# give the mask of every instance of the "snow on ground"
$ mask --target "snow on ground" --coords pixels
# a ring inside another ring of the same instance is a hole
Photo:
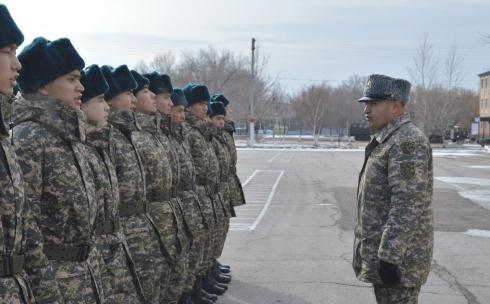
[[[467,177],[451,177],[437,176],[435,178],[446,183],[453,184],[468,184],[482,186],[490,186],[490,179],[485,178]]]
[[[459,191],[458,194],[463,197],[468,199],[476,203],[485,208],[490,210],[490,190],[486,189],[482,189],[480,190],[475,190]]]
[[[490,231],[487,230],[471,229],[463,233],[466,235],[479,237],[490,238]]]

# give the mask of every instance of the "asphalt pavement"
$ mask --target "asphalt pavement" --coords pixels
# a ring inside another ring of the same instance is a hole
[[[235,304],[331,304],[375,303],[372,287],[357,280],[351,266],[357,180],[364,154],[361,149],[330,150],[298,149],[240,149],[238,153],[239,160],[238,172],[245,190],[247,205],[237,208],[237,218],[233,219],[221,261],[232,266],[233,280],[227,293],[219,299],[218,303]],[[490,304],[490,153],[476,146],[434,150],[434,169],[435,184],[433,205],[435,221],[435,243],[433,265],[427,284],[422,287],[419,303],[450,304]]]

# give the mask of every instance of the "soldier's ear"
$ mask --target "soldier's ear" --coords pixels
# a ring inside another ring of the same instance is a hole
[[[42,94],[43,95],[48,96],[49,94],[48,92],[47,85],[46,85],[42,86],[42,87],[38,89],[38,93]]]

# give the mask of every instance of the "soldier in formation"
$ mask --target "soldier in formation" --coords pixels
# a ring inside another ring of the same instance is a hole
[[[226,291],[231,280],[230,267],[219,264],[234,207],[245,203],[239,180],[236,174],[236,149],[234,145],[232,123],[225,118],[228,100],[221,94],[207,109],[212,99],[205,84],[189,84],[182,88],[173,88],[170,76],[155,72],[142,75],[124,65],[118,67],[91,65],[85,68],[85,62],[68,38],[49,40],[43,37],[36,38],[17,55],[17,48],[25,39],[4,5],[0,5],[0,134],[2,154],[0,158],[0,200],[1,224],[0,303],[145,303],[172,304],[213,303]]]

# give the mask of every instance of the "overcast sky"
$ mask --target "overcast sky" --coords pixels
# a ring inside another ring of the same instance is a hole
[[[379,73],[410,79],[407,68],[412,65],[418,42],[426,33],[434,46],[436,55],[443,61],[452,45],[456,45],[463,60],[462,71],[466,77],[460,85],[477,90],[478,86],[478,74],[490,69],[490,44],[485,44],[483,36],[490,33],[490,1],[486,0],[385,0],[347,0],[341,1],[319,0],[143,0],[97,1],[45,0],[41,1],[13,0],[3,0],[26,37],[26,41],[21,48],[38,36],[44,36],[51,40],[63,37],[68,37],[88,64],[128,64],[131,68],[141,59],[148,61],[158,54],[168,50],[181,51],[190,51],[211,46],[229,49],[239,54],[249,55],[251,37],[256,38],[262,54],[270,56],[268,70],[270,76],[279,80],[290,93],[306,85],[325,81],[335,86],[353,74],[364,75]]]

